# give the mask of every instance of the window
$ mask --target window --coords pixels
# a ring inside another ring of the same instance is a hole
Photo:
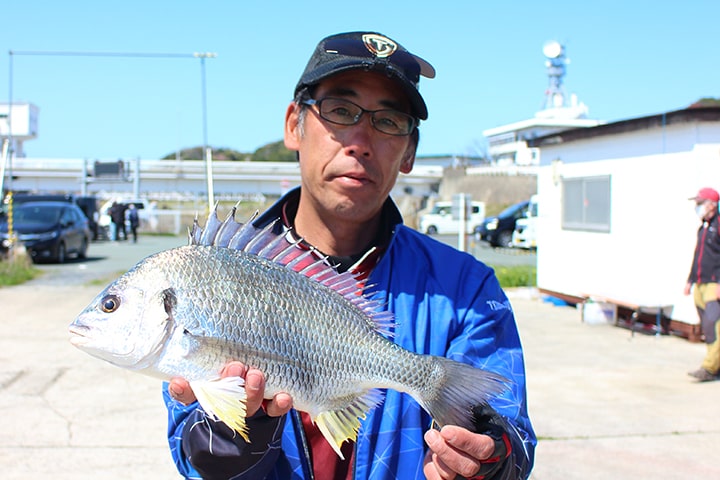
[[[562,180],[563,200],[562,225],[564,229],[573,230],[584,230],[600,232],[610,232],[610,210],[611,176],[604,176],[573,178],[566,178]]]

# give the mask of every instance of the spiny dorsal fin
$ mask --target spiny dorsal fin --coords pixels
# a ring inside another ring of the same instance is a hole
[[[283,226],[278,218],[261,229],[252,224],[258,215],[258,211],[245,223],[241,223],[236,220],[237,204],[231,211],[224,221],[219,220],[216,206],[207,218],[205,227],[201,227],[196,216],[189,237],[190,245],[219,247],[243,251],[271,261],[299,273],[332,289],[363,311],[374,329],[384,335],[391,335],[395,324],[391,313],[384,311],[382,303],[363,294],[363,281],[351,271],[340,273],[321,253],[305,244],[302,239],[290,235],[290,229]]]

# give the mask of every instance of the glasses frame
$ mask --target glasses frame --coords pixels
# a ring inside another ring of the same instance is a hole
[[[301,103],[308,106],[316,106],[318,115],[323,119],[333,124],[346,126],[350,126],[358,124],[365,114],[369,114],[372,127],[376,130],[387,135],[396,136],[407,136],[412,134],[417,127],[419,123],[418,119],[408,113],[393,109],[388,109],[368,110],[347,99],[335,97],[326,97],[318,100],[310,98],[301,101]],[[332,100],[344,102],[353,106],[360,110],[358,114],[354,116],[352,123],[343,123],[327,117],[323,114],[321,104],[327,100]],[[408,131],[404,133],[394,133],[383,130],[376,122],[376,114],[380,112],[392,112],[408,118],[410,122]]]

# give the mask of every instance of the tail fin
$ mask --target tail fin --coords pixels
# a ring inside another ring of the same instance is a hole
[[[473,407],[482,404],[486,404],[490,398],[508,389],[508,380],[500,375],[443,357],[432,357],[436,375],[432,375],[428,391],[420,393],[416,399],[421,405],[441,427],[445,425],[456,425],[473,431]]]

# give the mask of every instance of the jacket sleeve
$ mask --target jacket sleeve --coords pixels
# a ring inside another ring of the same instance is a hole
[[[495,439],[499,458],[491,471],[485,472],[485,480],[524,479],[529,476],[533,463],[536,440],[527,411],[524,359],[516,323],[511,305],[491,271],[480,268],[469,275],[464,285],[476,285],[458,296],[462,303],[470,307],[459,309],[459,332],[451,342],[447,356],[474,364],[478,367],[497,373],[510,380],[510,386],[506,392],[475,412],[477,432],[488,435]]]
[[[281,440],[285,417],[268,417],[262,409],[246,420],[250,437],[250,444],[223,423],[209,418],[197,403],[185,406],[172,399],[164,383],[163,394],[168,412],[168,439],[173,460],[180,474],[189,479],[221,479],[264,478],[273,469],[281,454]]]

